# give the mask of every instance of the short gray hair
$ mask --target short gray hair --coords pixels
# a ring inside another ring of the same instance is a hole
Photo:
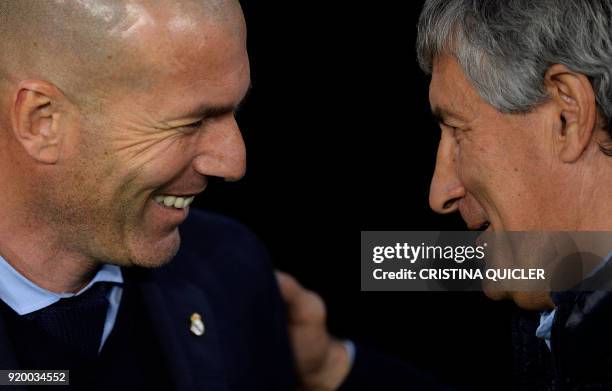
[[[436,57],[443,54],[449,54],[455,56],[463,70],[483,99],[501,112],[510,113],[526,113],[549,98],[544,85],[544,75],[552,64],[562,64],[575,72],[583,74],[591,81],[599,110],[606,122],[608,133],[612,135],[612,0],[426,0],[418,25],[417,54],[421,69],[430,74]]]

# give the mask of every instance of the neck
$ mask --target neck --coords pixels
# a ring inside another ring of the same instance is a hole
[[[88,256],[79,243],[71,243],[68,238],[75,237],[67,231],[70,225],[49,215],[48,206],[44,204],[48,198],[45,190],[58,185],[45,181],[52,176],[43,168],[32,164],[30,159],[22,153],[14,152],[22,150],[14,141],[0,135],[0,151],[4,154],[0,166],[0,183],[10,184],[11,190],[5,193],[0,208],[0,255],[14,268],[25,277],[40,287],[56,293],[78,292],[93,278],[100,265],[98,261]]]
[[[62,236],[60,228],[47,223],[43,218],[37,219],[27,212],[20,213],[15,209],[6,212],[8,208],[4,207],[0,211],[0,255],[20,273],[35,284],[43,288],[56,293],[76,292],[83,288],[94,276],[100,264],[94,260],[83,255],[83,252],[69,246],[62,242]]]
[[[570,197],[574,198],[575,202],[573,206],[576,224],[574,231],[612,231],[612,189],[604,178],[610,178],[612,175],[612,157],[604,156],[600,151],[597,163],[588,168],[588,172],[581,172],[576,175],[577,179],[573,185],[574,191]],[[605,248],[599,249],[600,255],[606,255],[612,247],[610,243],[603,244]]]

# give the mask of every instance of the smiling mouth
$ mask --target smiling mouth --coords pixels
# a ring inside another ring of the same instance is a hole
[[[468,224],[468,229],[472,231],[484,231],[488,230],[491,226],[491,223],[488,221],[483,221],[485,222],[474,224]]]
[[[480,225],[481,226],[477,229],[480,231],[484,231],[488,230],[491,226],[491,223],[487,221]]]
[[[153,198],[155,202],[162,206],[170,208],[180,209],[184,209],[188,207],[194,200],[195,196],[184,197],[167,195],[158,195]]]

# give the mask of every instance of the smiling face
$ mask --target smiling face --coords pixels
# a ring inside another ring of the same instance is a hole
[[[436,167],[430,190],[430,205],[438,213],[449,213],[458,210],[469,228],[515,231],[572,229],[577,221],[569,206],[563,178],[568,169],[557,158],[555,139],[557,130],[561,124],[550,105],[543,104],[528,114],[507,114],[501,113],[482,99],[463,73],[459,65],[452,57],[443,56],[435,63],[430,88],[430,102],[441,128],[441,137],[437,157]]]
[[[499,231],[566,230],[577,230],[587,214],[588,192],[582,191],[592,179],[579,164],[569,164],[560,159],[560,151],[568,141],[561,130],[564,125],[555,102],[545,103],[526,114],[503,114],[482,99],[468,80],[455,59],[448,56],[442,56],[435,62],[430,89],[430,101],[432,110],[439,121],[441,132],[435,171],[430,190],[430,205],[438,213],[460,212],[469,229],[483,229]],[[546,292],[485,292],[492,298],[513,298],[521,307],[530,309],[550,307],[551,303]],[[582,160],[587,161],[601,153],[590,144]]]
[[[245,169],[245,147],[233,114],[250,86],[249,64],[246,50],[244,22],[240,10],[236,9],[228,20],[218,21],[193,20],[168,11],[163,15],[148,14],[132,33],[139,38],[135,49],[140,51],[147,88],[128,89],[121,86],[110,86],[100,99],[100,106],[91,112],[82,112],[77,124],[81,129],[76,152],[62,175],[55,176],[47,185],[44,196],[48,201],[45,210],[60,231],[65,245],[99,261],[125,265],[158,266],[170,260],[180,245],[178,226],[186,217],[191,199],[205,189],[208,175],[236,180],[243,176]]]

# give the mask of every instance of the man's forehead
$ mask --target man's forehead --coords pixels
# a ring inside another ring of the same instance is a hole
[[[457,61],[451,56],[445,55],[437,58],[434,63],[431,81],[429,91],[429,97],[432,113],[439,118],[453,117],[462,121],[468,121],[472,116],[476,104],[480,99],[476,91],[468,80]]]
[[[169,127],[175,122],[184,122],[236,111],[250,87],[250,72],[245,40],[238,36],[215,32],[213,28],[208,28],[209,34],[197,43],[184,37],[180,41],[180,46],[173,47],[166,42],[156,42],[152,39],[148,47],[145,43],[139,47],[142,73],[147,82],[144,88],[126,92],[132,98],[122,101],[129,105],[133,102],[153,120]]]
[[[218,21],[202,19],[202,17],[176,12],[162,17],[154,17],[152,22],[141,25],[133,46],[148,66],[157,69],[160,73],[171,74],[179,74],[195,66],[214,67],[217,59],[224,57],[227,52],[236,52],[236,48],[246,51],[246,29],[241,15],[236,15],[233,21]]]

